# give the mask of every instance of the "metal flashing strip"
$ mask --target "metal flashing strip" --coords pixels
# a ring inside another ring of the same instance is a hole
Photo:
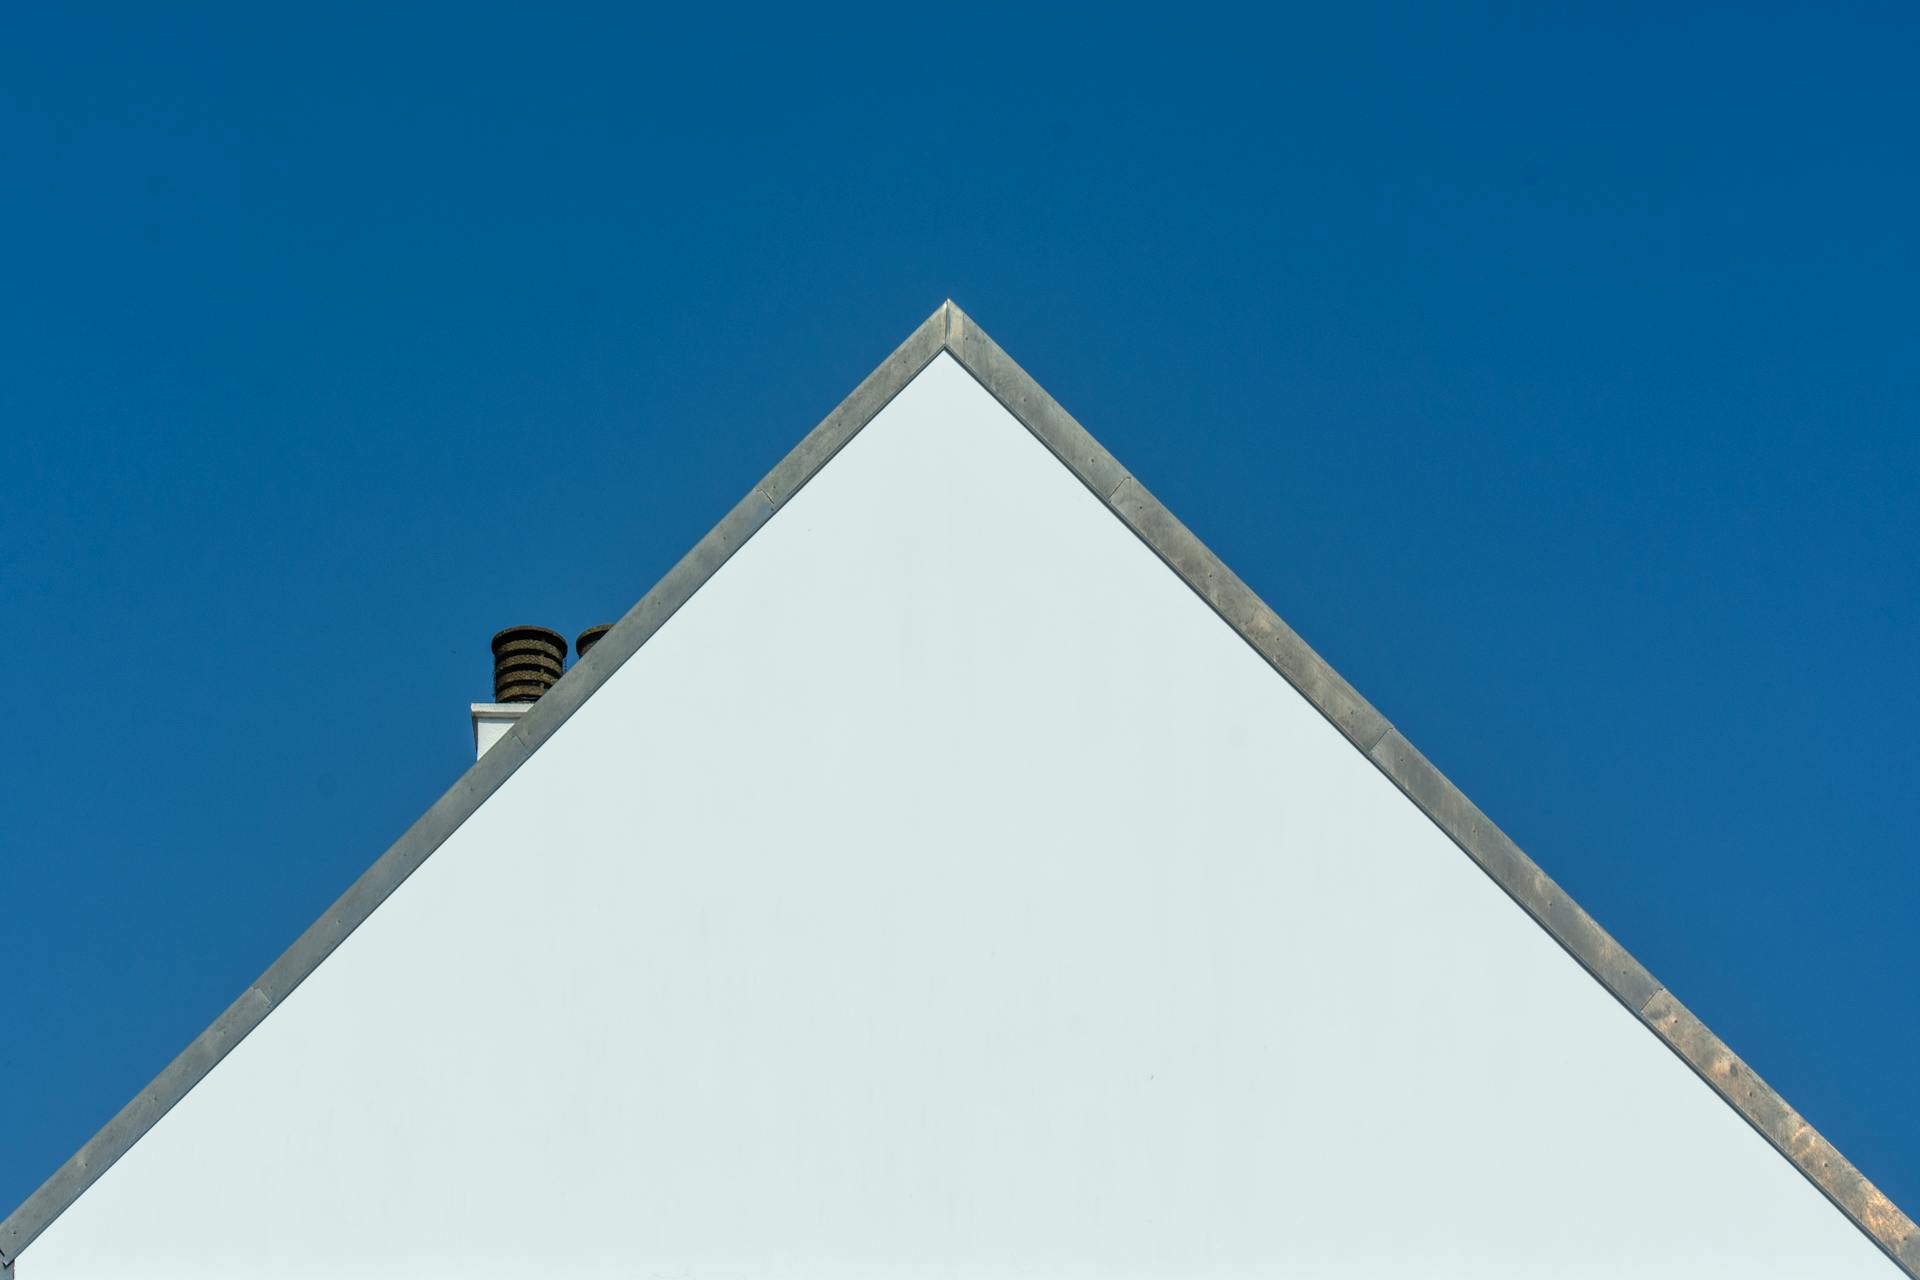
[[[1920,1228],[1674,998],[1659,982],[1133,477],[967,316],[950,303],[951,327],[948,350],[998,401],[1037,437],[1158,556],[1384,774],[1542,928],[1673,1051],[1909,1276],[1920,1280]]]
[[[943,305],[823,420],[594,645],[544,696],[360,877],[241,996],[0,1224],[0,1267],[6,1267],[268,1015],[562,725],[635,652],[813,475],[944,349],[949,305]]]
[[[1086,430],[950,300],[922,324],[707,533],[521,720],[366,871],[278,960],[117,1115],[0,1224],[0,1278],[10,1272],[13,1259],[252,1030],[476,810],[784,504],[933,360],[946,351],[1539,924],[1912,1278],[1920,1280],[1920,1230],[1656,980],[1095,440]]]

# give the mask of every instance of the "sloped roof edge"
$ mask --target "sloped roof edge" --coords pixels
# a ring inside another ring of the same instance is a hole
[[[184,1051],[0,1224],[0,1272],[245,1037],[475,811],[794,494],[941,352],[948,352],[1544,929],[1911,1277],[1920,1280],[1920,1229],[1647,971],[1103,448],[1089,433],[950,300],[929,317],[756,485],[556,684]]]

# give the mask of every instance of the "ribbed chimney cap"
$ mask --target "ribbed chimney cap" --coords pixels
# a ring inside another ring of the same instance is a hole
[[[494,682],[496,703],[534,702],[563,675],[567,646],[566,637],[548,628],[531,625],[504,628],[493,636],[490,646],[495,659]]]
[[[584,658],[592,647],[600,641],[611,628],[611,624],[600,624],[586,629],[579,633],[575,641],[575,652],[578,657]]]

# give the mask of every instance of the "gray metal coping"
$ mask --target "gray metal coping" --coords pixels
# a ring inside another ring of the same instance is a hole
[[[1086,430],[950,300],[920,326],[716,525],[483,757],[385,852],[276,962],[118,1114],[0,1224],[0,1271],[278,1005],[724,564],[736,550],[942,351],[948,352],[1546,931],[1911,1277],[1920,1280],[1920,1229],[1655,979],[1104,449]]]

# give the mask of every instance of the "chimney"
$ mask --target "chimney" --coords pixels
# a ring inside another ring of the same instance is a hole
[[[506,628],[492,636],[491,647],[494,657],[494,702],[471,704],[476,760],[510,731],[512,726],[563,674],[568,643],[562,635],[545,627],[527,625]]]
[[[563,674],[567,643],[563,636],[547,628],[536,626],[515,626],[494,634],[490,645],[495,658],[494,683],[496,703],[532,703],[548,690]]]
[[[585,658],[590,650],[611,628],[611,624],[600,624],[586,629],[579,634],[575,642],[576,657]]]

